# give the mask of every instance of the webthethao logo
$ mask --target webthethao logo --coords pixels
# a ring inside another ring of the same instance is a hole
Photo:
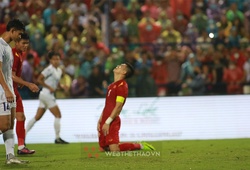
[[[95,147],[83,146],[83,155],[84,157],[93,158],[99,158],[102,154],[102,156],[113,157],[161,157],[161,151],[133,151],[119,152],[115,152],[103,151],[103,149],[99,147]]]

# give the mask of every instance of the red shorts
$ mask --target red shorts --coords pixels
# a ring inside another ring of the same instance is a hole
[[[102,127],[104,123],[102,123],[100,128],[99,135],[99,145],[101,148],[105,148],[112,144],[118,144],[120,142],[119,139],[119,132],[121,123],[120,121],[120,117],[118,117],[110,124],[109,133],[109,134],[105,136],[104,135],[101,129],[102,129]]]
[[[15,89],[14,92],[15,90],[16,100],[16,112],[22,112],[23,114],[24,110],[22,100],[22,98],[18,91]]]

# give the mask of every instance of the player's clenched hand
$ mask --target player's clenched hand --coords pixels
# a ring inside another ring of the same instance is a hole
[[[108,135],[109,133],[109,126],[111,126],[105,123],[102,128],[102,129],[104,136]]]
[[[28,87],[32,92],[38,92],[39,91],[39,87],[35,84],[34,83],[30,83]]]
[[[14,102],[14,94],[8,89],[9,90],[5,90],[5,94],[7,101],[11,103]]]

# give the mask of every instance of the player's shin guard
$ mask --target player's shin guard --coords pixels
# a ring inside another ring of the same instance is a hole
[[[24,146],[25,134],[24,121],[17,121],[16,126],[16,132],[18,140],[18,148],[19,150],[23,148]]]
[[[14,138],[13,129],[10,129],[3,133],[3,139],[5,144],[6,154],[6,155],[11,154],[15,155],[14,154]]]
[[[138,143],[123,143],[119,144],[120,151],[127,151],[140,150],[141,149],[141,145]]]

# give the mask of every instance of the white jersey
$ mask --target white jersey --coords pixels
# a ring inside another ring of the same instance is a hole
[[[0,62],[2,62],[2,70],[6,83],[14,95],[13,82],[12,77],[12,73],[13,57],[12,50],[8,43],[6,43],[1,37],[0,40]],[[0,102],[6,102],[5,92],[4,91],[1,85],[0,86]]]
[[[50,65],[44,69],[41,74],[44,76],[44,80],[45,84],[49,85],[50,86],[54,89],[56,89],[60,80],[61,76],[62,76],[62,72],[61,68],[58,67],[56,68],[51,65]],[[41,92],[41,93],[46,94],[51,94],[50,90],[48,88],[44,87],[43,88]]]

